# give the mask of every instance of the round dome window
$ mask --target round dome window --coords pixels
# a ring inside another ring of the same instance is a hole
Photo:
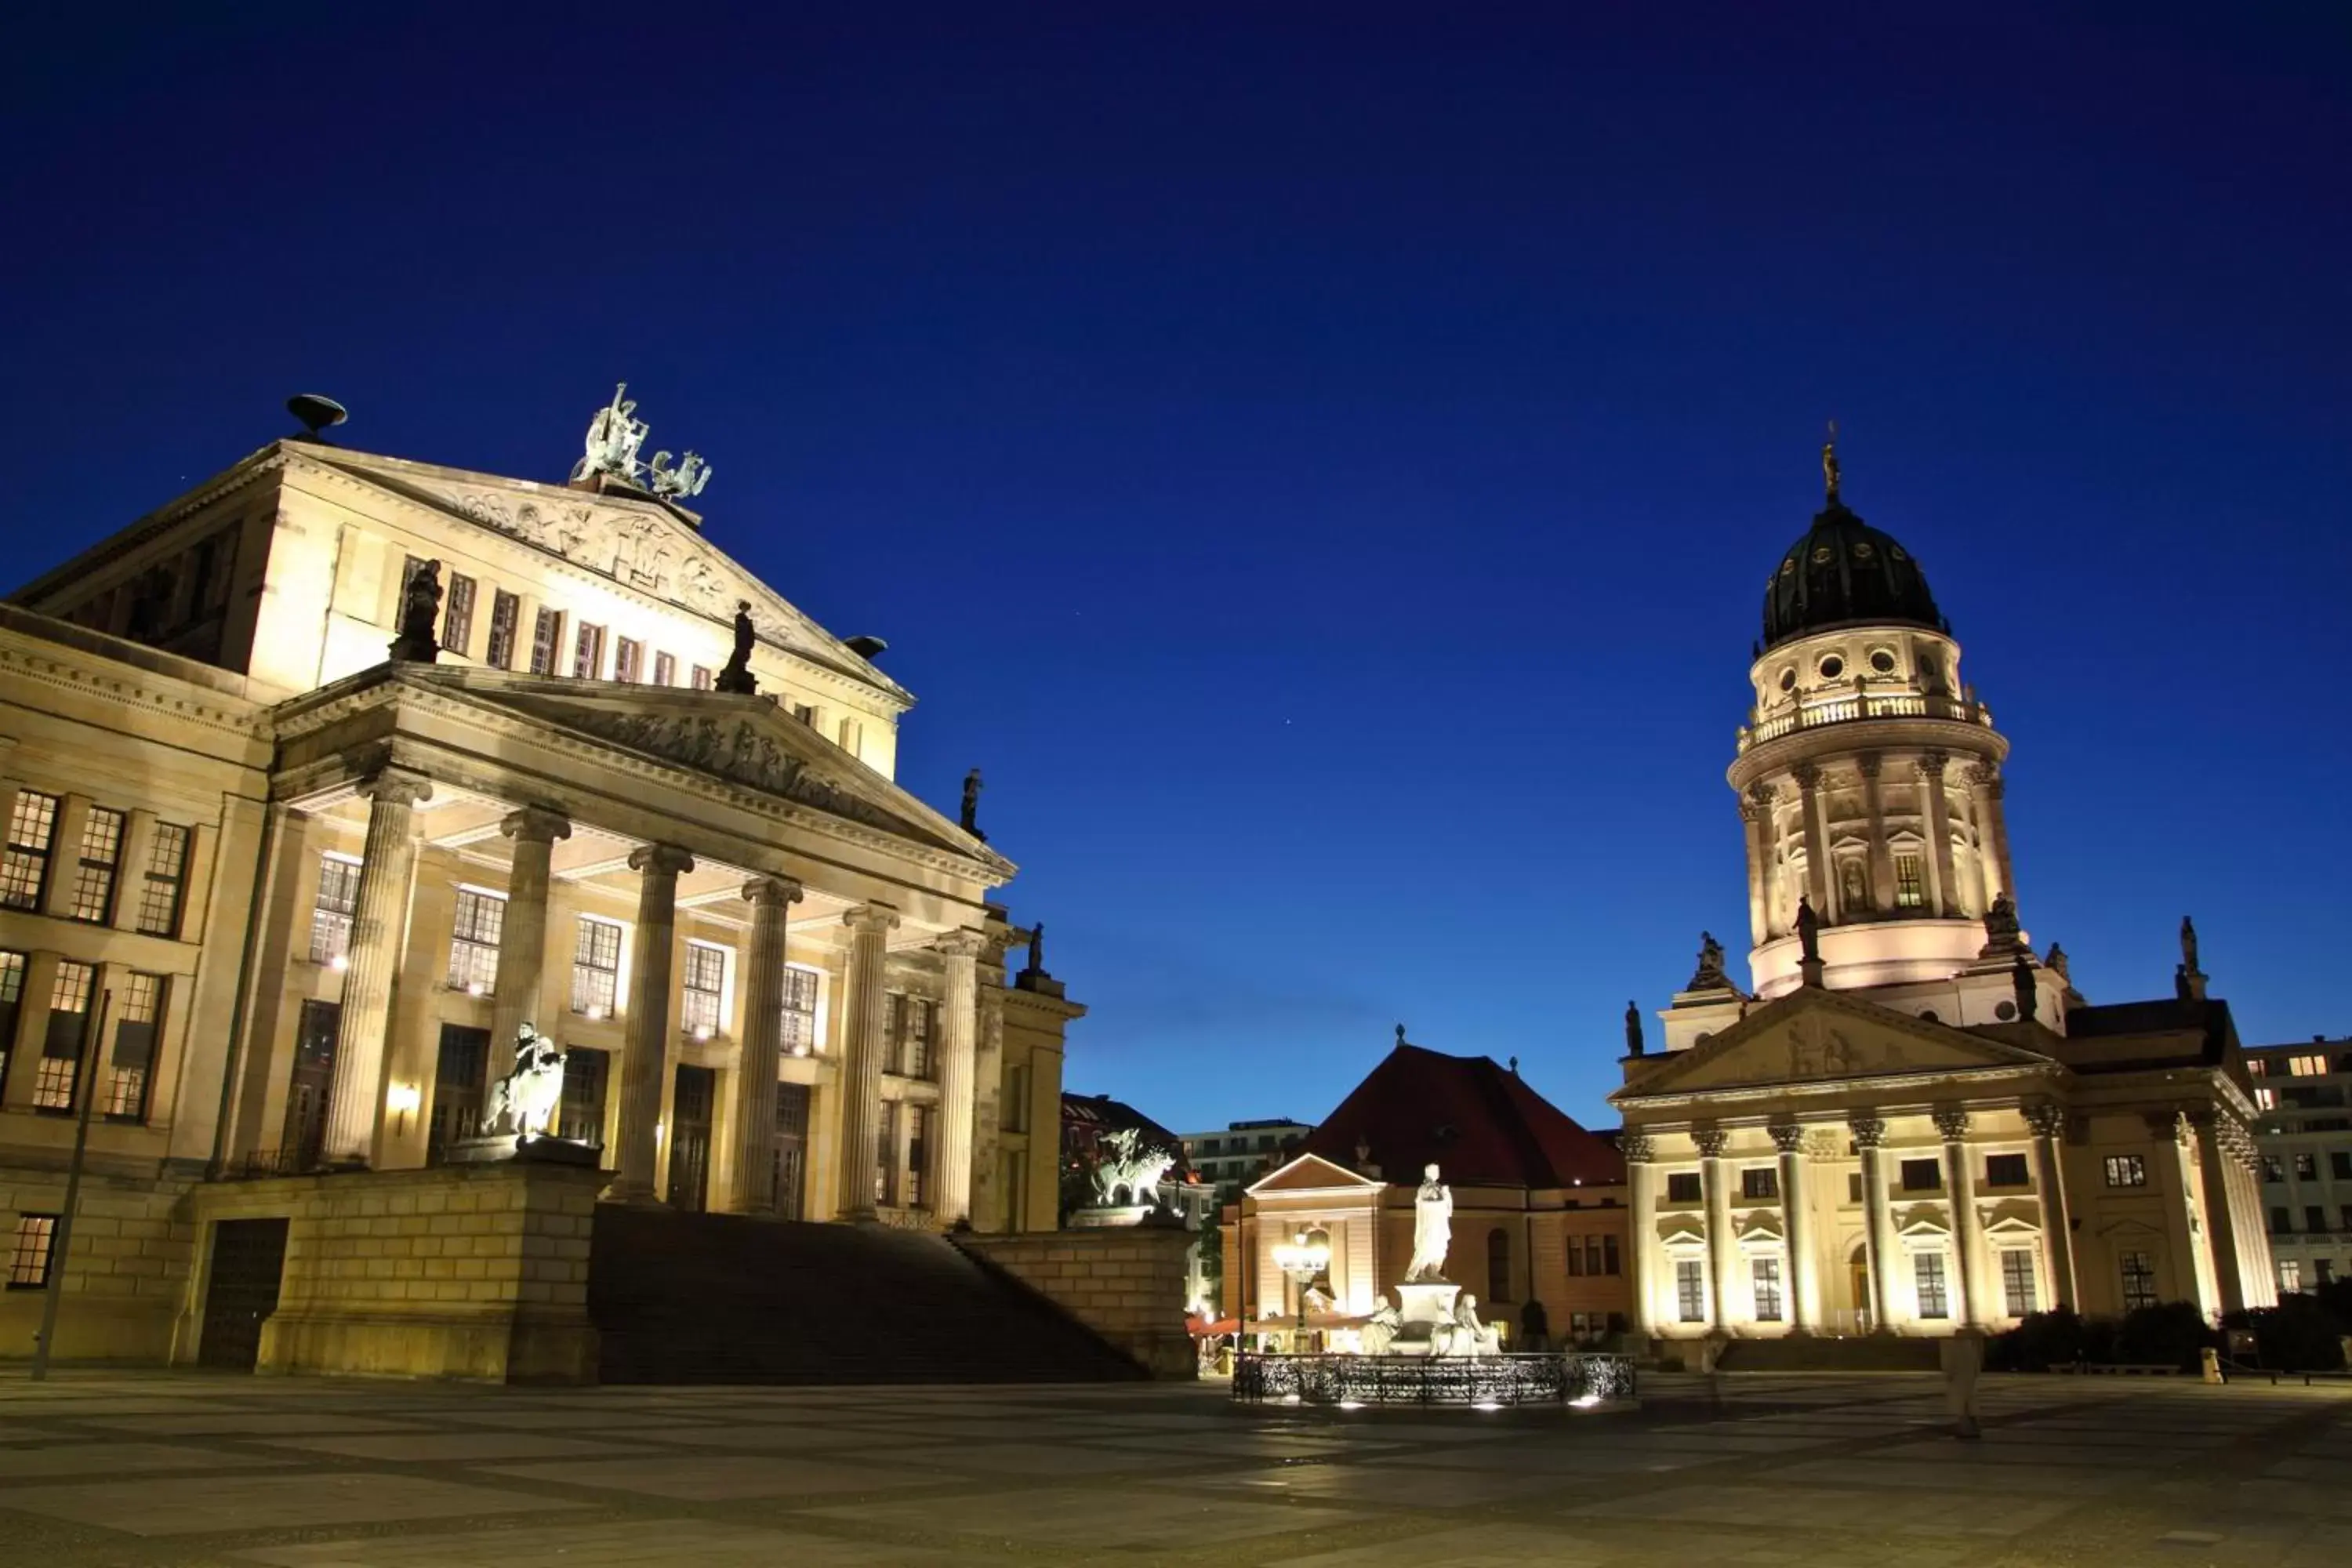
[[[1825,679],[1838,679],[1843,673],[1844,666],[1842,657],[1832,655],[1822,659],[1818,668],[1820,675]]]
[[[1877,649],[1870,654],[1870,663],[1873,669],[1882,675],[1890,674],[1895,670],[1896,663],[1895,655],[1887,649]]]
[[[1834,552],[1827,544],[1815,547],[1811,553],[1811,559],[1815,564],[1827,564],[1834,560]]]
[[[1784,692],[1791,691],[1796,681],[1796,675],[1793,668],[1782,670],[1779,683],[1780,689]]]
[[[1998,1004],[1994,1011],[1997,1019],[2003,1022],[2012,1021],[2017,1016],[2017,1007],[2013,1002],[2004,1001]]]
[[[1874,552],[1872,545],[1866,541],[1856,541],[1853,546],[1853,553],[1855,559],[1861,561],[1867,561],[1873,558]]]

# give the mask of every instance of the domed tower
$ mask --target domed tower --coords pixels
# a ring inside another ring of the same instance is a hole
[[[1946,980],[1979,960],[1989,941],[1983,919],[1993,900],[2013,890],[1998,771],[2009,746],[1959,674],[1960,651],[1913,554],[1844,506],[1833,443],[1822,448],[1828,504],[1775,565],[1765,587],[1762,635],[1750,672],[1756,700],[1727,773],[1746,819],[1753,985],[1762,997],[1777,996],[1801,984],[1800,903],[1808,903],[1818,921],[1824,984],[1836,990]]]

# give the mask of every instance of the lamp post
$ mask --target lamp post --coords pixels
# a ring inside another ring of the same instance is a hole
[[[1273,1261],[1298,1289],[1298,1326],[1295,1353],[1305,1353],[1307,1327],[1307,1290],[1313,1281],[1322,1276],[1329,1264],[1330,1252],[1328,1241],[1301,1229],[1291,1242],[1277,1244],[1273,1249]]]

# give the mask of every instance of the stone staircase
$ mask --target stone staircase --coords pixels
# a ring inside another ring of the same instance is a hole
[[[1029,1289],[937,1236],[873,1226],[779,1222],[599,1205],[593,1222],[587,1307],[600,1334],[600,1373],[605,1384],[936,1384],[1113,1381],[1142,1378],[1137,1363]]]

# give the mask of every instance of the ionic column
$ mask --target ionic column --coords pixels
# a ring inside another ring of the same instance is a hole
[[[1753,945],[1761,946],[1769,937],[1768,874],[1767,855],[1769,843],[1763,820],[1769,807],[1758,800],[1743,798],[1738,805],[1745,833],[1748,861],[1748,889]]]
[[[977,957],[984,940],[978,931],[959,931],[947,933],[935,945],[943,957],[944,992],[940,1016],[940,1124],[936,1159],[935,1217],[945,1226],[971,1220],[975,1094],[975,1037],[977,1019]]]
[[[1988,908],[1992,899],[2005,893],[2015,900],[2015,883],[2005,823],[2004,807],[2005,784],[1994,763],[1979,763],[1970,765],[1968,775],[1979,837],[1979,858],[1985,867]]]
[[[1794,1331],[1810,1333],[1821,1326],[1816,1263],[1811,1235],[1811,1217],[1806,1203],[1808,1164],[1804,1142],[1807,1129],[1797,1123],[1772,1125],[1769,1131],[1779,1153],[1779,1171],[1790,1277],[1789,1287]]]
[[[1655,1180],[1653,1163],[1654,1144],[1647,1134],[1629,1130],[1620,1136],[1619,1150],[1626,1162],[1631,1215],[1628,1254],[1633,1331],[1646,1339],[1656,1333],[1655,1294]]]
[[[488,1076],[492,1081],[504,1077],[513,1067],[515,1043],[522,1024],[534,1021],[541,1000],[552,844],[570,836],[572,825],[562,813],[543,807],[527,806],[510,814],[501,822],[500,832],[514,842],[495,979]]]
[[[731,1213],[772,1216],[775,1211],[775,1145],[782,1018],[790,909],[803,895],[801,883],[787,877],[759,877],[744,884],[740,896],[751,905],[751,928],[744,976],[744,1014],[736,1083],[731,1177]]]
[[[2222,1146],[2220,1119],[2211,1108],[2196,1108],[2186,1114],[2194,1134],[2199,1161],[2204,1226],[2223,1312],[2244,1310],[2248,1306],[2243,1287],[2228,1173],[2229,1158]]]
[[[1722,1158],[1728,1138],[1721,1128],[1707,1127],[1696,1130],[1692,1135],[1700,1152],[1706,1224],[1711,1294],[1710,1324],[1718,1333],[1730,1333],[1732,1305],[1732,1279],[1737,1255]]]
[[[656,1135],[668,1066],[670,981],[673,968],[676,887],[678,875],[693,868],[694,861],[687,850],[667,845],[646,845],[633,850],[626,863],[641,875],[640,896],[632,947],[632,972],[618,1134],[617,1175],[605,1195],[613,1201],[642,1205],[656,1204]]]
[[[843,922],[852,930],[845,1060],[841,1079],[843,1121],[839,1212],[842,1218],[872,1220],[877,1215],[876,1193],[887,1003],[885,987],[888,932],[899,923],[897,910],[877,902],[846,912]]]
[[[1949,807],[1945,786],[1945,772],[1949,758],[1942,752],[1928,752],[1919,759],[1917,769],[1925,801],[1926,824],[1930,840],[1927,866],[1932,883],[1931,900],[1935,913],[1941,918],[1957,918],[1961,912],[1957,876],[1951,851]]]
[[[2025,1108],[2023,1114],[2034,1135],[2035,1165],[2041,1222],[2059,1307],[2080,1308],[2070,1208],[2063,1178],[2062,1143],[2066,1118],[2063,1107],[2043,1101]]]
[[[1966,1140],[1970,1120],[1966,1110],[1949,1109],[1935,1111],[1933,1119],[1943,1142],[1952,1226],[1957,1304],[1956,1324],[1965,1328],[1981,1327],[1984,1321],[1977,1298],[1981,1270],[1979,1259],[1980,1222],[1973,1202],[1973,1183]]]
[[[1861,753],[1855,763],[1863,780],[1867,822],[1869,869],[1874,904],[1878,910],[1891,913],[1895,910],[1896,883],[1891,849],[1886,830],[1881,779],[1883,759],[1877,752]]]
[[[1859,1155],[1865,1219],[1865,1237],[1871,1299],[1868,1304],[1874,1333],[1894,1331],[1892,1273],[1897,1250],[1889,1206],[1882,1150],[1887,1124],[1882,1117],[1865,1113],[1850,1117],[1849,1127]]]
[[[1009,1229],[1004,1213],[1006,1195],[1001,1186],[1004,984],[1003,957],[1007,938],[1001,934],[989,941],[978,971],[978,1014],[975,1062],[972,1219],[975,1228],[988,1232]]]
[[[1834,923],[1838,920],[1823,805],[1820,793],[1820,770],[1812,763],[1801,763],[1791,770],[1800,788],[1801,815],[1807,856],[1807,879],[1811,905],[1824,923]]]
[[[394,978],[397,971],[416,852],[412,835],[414,806],[431,795],[431,781],[418,773],[388,765],[361,783],[358,792],[371,803],[362,867],[346,958],[334,1062],[321,1150],[322,1163],[364,1166],[370,1163],[382,1110],[383,1058]]]

